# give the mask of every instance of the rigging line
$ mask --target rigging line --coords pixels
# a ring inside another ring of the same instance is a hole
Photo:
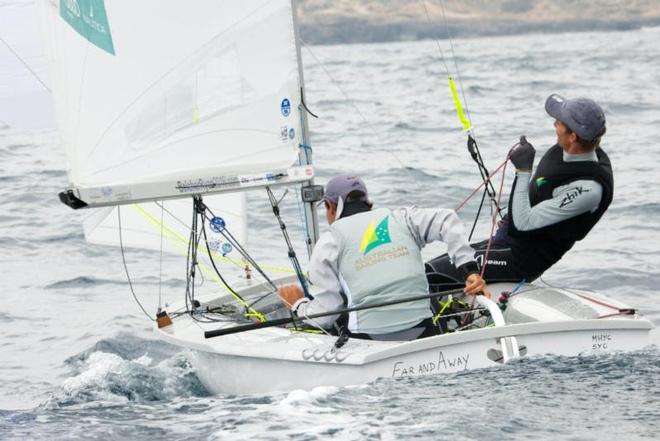
[[[487,259],[492,243],[493,235],[497,221],[496,222],[498,212],[495,212],[492,217],[491,224],[491,229],[488,244],[485,251],[483,261],[481,272],[482,279],[483,278],[488,261]],[[505,179],[506,166],[508,159],[508,154],[507,156],[507,161],[505,161],[502,171],[502,177],[498,194],[498,198],[497,202],[498,206],[500,200]]]
[[[579,293],[576,289],[568,287],[561,287],[552,285],[540,277],[539,278],[542,282],[549,287],[555,289],[561,289],[567,291],[572,294],[599,305],[618,311],[618,313],[613,315],[626,314],[630,314],[629,310],[630,311],[635,311],[634,308],[620,308],[616,306],[607,303],[601,300],[595,299],[591,297]],[[602,316],[597,318],[603,318]]]
[[[220,273],[212,256],[207,236],[205,223],[202,220],[202,225],[200,235],[200,240],[203,233],[203,236],[207,252],[212,265],[217,275],[229,291],[231,295],[249,311],[253,314],[258,317],[260,321],[265,321],[266,319],[260,312],[253,308],[245,301],[243,297],[236,292],[227,282]],[[200,198],[195,200],[195,204],[194,211],[196,218],[198,213],[200,218],[204,219],[204,212],[206,207]]]
[[[229,242],[233,243],[234,246],[239,252],[245,261],[247,263],[251,265],[264,279],[271,287],[276,289],[274,282],[270,279],[263,269],[252,257],[234,237],[231,232],[225,229],[221,233]],[[287,272],[291,272],[288,269]],[[240,265],[241,267],[244,265]]]
[[[247,303],[244,298],[233,289],[223,277],[215,264],[214,260],[212,257],[210,248],[206,232],[206,227],[202,225],[202,230],[207,251],[212,265],[216,273],[228,289],[234,298],[245,307],[247,311],[254,315],[258,317],[260,321],[266,321],[266,319],[258,310],[254,309],[251,305]]]
[[[444,66],[446,74],[450,77],[450,72],[445,59],[444,53],[441,47],[440,43],[438,39],[434,39],[435,42],[438,50],[440,54],[440,58]],[[432,20],[431,20],[425,0],[419,0],[425,12],[426,17],[429,24],[432,24]]]
[[[459,86],[465,107],[465,108],[470,125],[472,128],[472,121],[466,96],[463,86],[462,76],[458,65],[453,43],[453,40],[449,30],[449,24],[446,15],[444,5],[444,1],[440,0],[440,4],[443,18],[445,25],[445,29],[450,45],[451,52],[459,82]]]
[[[445,32],[450,45],[452,60],[453,58],[456,74],[458,78],[459,86],[467,115],[467,119],[470,127],[469,132],[474,134],[474,131],[472,127],[472,121],[463,86],[462,78],[458,64],[454,48],[452,36],[449,32],[449,25],[445,13],[444,5],[442,1],[440,1],[441,9],[444,21]],[[434,38],[437,47],[440,55],[441,60],[444,66],[447,75],[451,80],[452,76],[447,64],[445,56],[438,39]],[[432,25],[432,21],[425,0],[419,0],[425,12],[427,22]]]
[[[291,308],[294,306],[287,301],[280,297],[281,301],[288,307],[291,320],[294,326],[294,330],[298,331],[297,323],[296,318],[301,317],[310,324],[319,330],[326,335],[330,337],[335,337],[328,331],[322,327],[320,323],[317,319],[306,314],[302,316],[297,316],[297,313],[294,317],[294,313]]]
[[[232,243],[234,247],[238,250],[241,255],[265,280],[272,288],[277,289],[276,285],[272,281],[265,273],[260,266],[243,247],[237,239],[232,235],[230,231],[225,228],[219,233],[229,242]],[[202,203],[205,211],[207,211],[215,218],[216,216],[212,211],[207,205]],[[203,213],[202,216],[204,216],[207,220],[211,221],[211,218]],[[244,265],[238,264],[242,267]]]
[[[281,218],[278,203],[272,191],[268,185],[266,188],[272,208],[273,213],[278,221],[288,249],[288,255],[290,259],[300,283],[305,297],[310,298],[304,275],[289,237],[284,223]]]
[[[473,223],[468,239],[468,242],[470,242],[472,238],[477,224],[481,214],[482,209],[484,205],[485,198],[488,193],[486,189],[482,192],[482,197],[479,205],[478,210]]]
[[[465,205],[486,183],[491,181],[494,176],[504,167],[509,159],[507,154],[507,159],[503,162],[489,175],[485,178],[479,186],[475,188],[471,194],[465,199],[463,201],[455,210],[457,212],[461,210]]]
[[[447,18],[443,1],[440,0],[440,4],[447,38],[449,42],[456,73],[458,76],[459,85],[464,105],[461,104],[455,89],[454,81],[449,71],[445,58],[438,40],[435,39],[443,63],[448,76],[450,88],[458,116],[465,130],[468,134],[468,149],[473,159],[477,165],[483,180],[489,174],[481,156],[479,148],[475,138],[476,134],[472,126],[472,121],[464,88],[462,78],[455,51],[452,37],[449,30],[449,24]],[[494,202],[495,192],[492,184],[488,183],[486,189],[491,200],[491,204],[494,204],[501,217],[499,204]],[[425,11],[427,20],[431,24],[430,15],[424,1],[420,0]],[[463,106],[465,109],[467,116],[463,113]]]
[[[188,252],[182,249],[182,244],[188,245],[189,240],[184,238],[176,232],[163,225],[163,227],[170,237],[168,237],[168,241],[183,254]],[[161,225],[155,217],[139,204],[132,204],[133,208],[136,210],[151,223],[160,228]],[[269,270],[286,273],[291,273],[291,269],[281,268],[276,266],[266,265],[261,267]],[[177,217],[170,211],[165,208],[165,212],[169,214],[173,219],[177,221],[188,230],[190,230],[190,226]],[[216,256],[224,261],[237,266],[243,267],[242,263],[224,256]],[[155,201],[155,205],[164,209],[164,204],[160,204]],[[208,269],[202,267],[203,271]]]
[[[343,96],[344,98],[357,113],[371,132],[375,135],[377,139],[381,139],[382,135],[377,131],[341,86],[339,82],[335,79],[325,66],[316,55],[304,41],[300,39],[301,43],[314,59],[331,81],[337,88]],[[419,182],[414,176],[410,170],[410,167],[405,165],[392,151],[386,150],[406,172],[413,181],[414,182]]]
[[[191,229],[188,242],[188,247],[186,259],[186,289],[185,293],[186,303],[186,308],[192,315],[192,310],[194,307],[193,297],[191,297],[191,274],[193,278],[194,276],[193,267],[194,263],[192,261],[194,260],[192,255],[194,252],[194,244],[196,236],[195,232],[196,222],[196,213],[193,206],[193,216]]]
[[[126,262],[122,235],[120,206],[117,207],[118,218],[119,234],[119,238],[122,260],[125,271],[131,292],[134,299],[146,317],[151,321],[155,322],[156,320],[151,317],[147,312],[138,299],[136,293],[135,293]]]
[[[458,312],[449,314],[445,314],[437,316],[438,320],[446,318],[456,317],[480,311],[488,311],[488,309],[484,307],[478,306],[480,307],[473,308]]]
[[[185,239],[174,232],[165,227],[165,230],[172,235],[167,237],[169,243],[180,252],[184,255],[188,256],[191,238]],[[150,222],[158,226],[158,222],[151,214],[138,204],[134,204],[133,207]],[[199,268],[205,273],[211,277],[215,275],[213,273],[205,264],[198,262]],[[221,257],[226,261],[233,264],[242,266],[243,265],[225,257]],[[290,273],[292,272],[291,270],[274,267],[274,270]],[[215,276],[214,280],[221,287],[226,290],[226,289]],[[186,245],[186,249],[182,248],[184,243]],[[188,268],[188,260],[186,263],[186,268]],[[191,228],[186,225],[186,228]]]
[[[485,273],[485,270],[488,264],[488,254],[489,254],[493,239],[493,235],[496,224],[497,214],[500,213],[496,211],[491,218],[491,230],[489,236],[488,242],[483,257],[483,262],[482,267],[479,275],[483,278]],[[502,177],[499,190],[498,195],[497,205],[499,206],[499,202],[502,194],[503,185],[505,180],[506,165],[508,161],[509,156],[507,153],[507,160],[503,164]],[[473,298],[470,307],[472,308],[477,298]],[[461,325],[466,325],[467,321],[466,319]]]
[[[478,144],[475,138],[469,133],[468,140],[468,150],[473,160],[477,165],[483,180],[489,173],[489,172],[485,165],[482,157],[480,151]],[[488,194],[492,203],[496,194],[495,190],[491,182],[487,186]],[[497,208],[499,211],[500,209],[498,206]]]
[[[310,243],[311,239],[309,231],[309,227],[306,221],[306,214],[303,202],[301,198],[295,197],[296,204],[298,211],[298,216],[304,226],[304,230],[303,232],[304,238],[306,243]],[[297,187],[298,191],[302,193],[302,184]],[[316,210],[316,207],[311,209]],[[309,254],[307,258],[311,257]]]
[[[301,104],[305,111],[313,117],[316,118],[318,118],[318,116],[311,111],[308,107],[305,101],[304,94],[304,90],[301,86],[300,90],[301,102]]]
[[[186,286],[184,298],[185,298],[186,312],[189,312],[191,309],[189,304],[190,274],[189,270],[190,264],[190,258],[192,239],[193,241],[192,235],[192,231],[189,235],[189,238],[187,242],[186,261]]]
[[[50,93],[53,93],[49,87],[28,64],[7,42],[1,35],[0,37],[0,41],[2,41],[7,48],[21,63],[38,81],[44,88],[44,89]]]
[[[160,221],[161,225],[160,232],[160,249],[159,272],[159,283],[158,306],[158,312],[160,313],[162,309],[162,277],[163,255],[163,234],[164,226],[163,221],[164,211],[161,207],[161,217]]]
[[[458,77],[462,97],[465,104],[463,107],[456,91],[455,83],[450,72],[446,62],[445,57],[438,39],[434,39],[447,75],[451,94],[458,117],[468,135],[468,150],[472,158],[477,164],[482,179],[486,185],[486,191],[491,201],[491,211],[494,204],[501,217],[501,210],[498,203],[494,201],[496,194],[494,189],[491,183],[485,181],[489,173],[485,165],[475,138],[476,134],[472,126],[472,121],[463,84],[462,78],[458,64],[452,37],[449,31],[449,24],[447,19],[443,2],[440,1],[444,24],[451,51],[451,55],[454,61],[455,70]],[[425,0],[420,0],[426,15],[427,22],[431,25],[431,19]],[[472,231],[473,232],[477,224],[479,215],[478,214],[474,221]],[[479,214],[483,205],[485,194],[480,207]],[[463,110],[464,106],[467,116]]]
[[[502,217],[502,208],[499,203],[496,199],[497,193],[493,185],[492,181],[488,181],[485,187],[485,191],[488,195],[490,200],[491,209],[491,213],[494,207],[497,211],[499,216]],[[483,180],[489,175],[489,172],[485,165],[482,157],[477,143],[475,139],[471,137],[476,154],[478,159],[477,163]],[[508,154],[507,157],[508,160]]]
[[[463,289],[455,289],[442,292],[409,297],[375,304],[363,305],[348,307],[309,315],[307,318],[303,317],[296,317],[292,320],[298,322],[309,319],[339,315],[356,311],[378,308],[420,300],[424,300],[431,299],[442,296],[463,293]],[[224,328],[204,332],[205,339],[241,332],[258,329],[283,325],[291,322],[291,318],[281,318],[272,320],[267,323],[235,326],[231,328]]]
[[[307,246],[308,259],[311,255],[312,249],[312,235],[318,240],[318,222],[316,219],[316,207],[314,203],[309,203],[307,208],[303,206],[302,198],[295,198],[298,204],[300,220],[303,226],[303,235],[304,241]],[[311,157],[312,149],[311,144],[308,138],[308,122],[301,110],[300,114],[301,134],[299,146],[305,158],[304,162],[301,154],[298,155],[298,161],[300,165],[308,165],[312,163]],[[308,109],[304,101],[304,90],[301,86],[301,103],[304,109],[316,118],[319,118]],[[301,195],[303,186],[301,182],[300,186],[296,187]]]

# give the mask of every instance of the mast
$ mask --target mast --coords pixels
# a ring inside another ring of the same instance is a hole
[[[300,165],[304,166],[312,164],[312,154],[311,143],[309,139],[309,133],[307,111],[304,105],[304,73],[302,61],[300,43],[296,5],[297,0],[291,0],[293,27],[300,82],[301,104],[299,107],[301,122],[301,142],[299,154]],[[314,246],[318,239],[319,235],[318,217],[316,207],[316,202],[308,202],[302,201],[304,209],[304,215],[306,235],[306,243],[308,251],[308,255],[311,255]],[[308,182],[309,187],[315,184],[313,177]],[[302,192],[300,196],[302,200]]]

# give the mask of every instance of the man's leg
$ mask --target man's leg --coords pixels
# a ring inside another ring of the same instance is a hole
[[[489,245],[487,240],[471,245],[475,250],[475,256],[480,267],[484,267],[484,256],[487,260],[484,278],[487,283],[504,282],[518,282],[525,277],[511,248],[503,244],[492,244],[486,257],[486,249]],[[453,289],[464,286],[464,276],[451,262],[448,255],[444,254],[426,262],[425,266],[427,278],[431,292]]]

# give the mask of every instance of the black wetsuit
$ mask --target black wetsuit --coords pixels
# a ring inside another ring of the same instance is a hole
[[[516,228],[516,224],[520,224],[519,215],[512,208],[516,185],[520,176],[516,177],[509,202],[509,211],[514,219],[506,215],[493,238],[488,254],[484,278],[487,282],[534,280],[555,263],[579,240],[583,239],[607,209],[613,198],[613,176],[609,158],[602,149],[597,148],[594,160],[565,161],[563,150],[556,144],[543,156],[529,185],[529,200],[531,208],[548,199],[557,199],[557,208],[567,206],[589,189],[573,183],[592,181],[599,184],[602,193],[595,209],[554,223],[551,219],[541,228],[522,230]],[[446,254],[433,259],[426,263],[427,278],[432,292],[458,286],[463,284],[462,273],[454,268]],[[488,240],[471,245],[475,250],[477,260],[482,267]],[[559,195],[553,195],[553,191],[560,186],[562,191]]]

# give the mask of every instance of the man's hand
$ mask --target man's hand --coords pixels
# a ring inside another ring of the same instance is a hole
[[[517,170],[522,171],[530,171],[532,170],[535,154],[535,150],[533,146],[527,141],[525,136],[521,136],[519,146],[514,149],[510,155],[510,160]]]
[[[484,295],[488,298],[492,297],[491,296],[491,292],[487,290],[486,284],[484,280],[479,273],[472,273],[466,278],[464,292],[471,295]]]
[[[304,296],[302,289],[296,285],[289,285],[278,288],[278,292],[281,299],[284,305],[290,310],[292,306],[298,300]]]

